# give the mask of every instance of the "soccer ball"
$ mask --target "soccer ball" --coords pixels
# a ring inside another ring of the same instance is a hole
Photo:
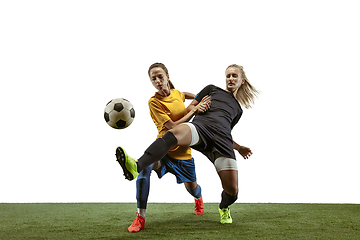
[[[135,115],[135,111],[132,104],[127,100],[122,98],[115,98],[117,99],[112,99],[106,106],[104,110],[104,118],[108,125],[116,129],[123,129],[127,127],[133,122]]]

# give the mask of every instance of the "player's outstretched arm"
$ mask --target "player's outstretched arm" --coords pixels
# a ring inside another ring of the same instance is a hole
[[[185,94],[185,99],[194,99],[196,95],[188,92],[183,92],[184,96]]]
[[[245,159],[248,159],[252,154],[252,152],[250,148],[243,146],[240,145],[234,141],[233,142],[233,148],[238,151],[241,156]]]

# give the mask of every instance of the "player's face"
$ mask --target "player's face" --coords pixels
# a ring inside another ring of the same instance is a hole
[[[244,81],[241,77],[241,74],[240,69],[239,69],[235,67],[231,67],[226,70],[226,90],[233,93],[235,91],[244,83]]]
[[[165,72],[162,68],[158,67],[155,67],[157,68],[152,68],[149,75],[150,77],[150,79],[153,85],[158,91],[158,93],[162,96],[168,96],[170,93],[169,79],[168,74],[167,76]]]

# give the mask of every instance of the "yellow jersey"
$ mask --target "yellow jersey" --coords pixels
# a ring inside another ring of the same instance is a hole
[[[163,125],[171,119],[174,122],[180,119],[187,114],[187,111],[184,104],[185,99],[185,95],[181,92],[175,89],[171,89],[170,95],[165,97],[162,96],[157,93],[152,97],[148,101],[150,112],[151,117],[153,120],[158,130],[157,138],[161,137],[169,130]],[[169,157],[179,160],[187,160],[192,158],[191,152],[191,148],[187,146],[173,146],[168,153]]]

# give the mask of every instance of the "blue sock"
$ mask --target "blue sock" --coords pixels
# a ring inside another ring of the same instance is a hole
[[[137,204],[137,208],[146,209],[149,192],[150,184],[150,176],[152,169],[152,164],[148,166],[145,169],[140,172],[137,178],[136,183],[136,192]]]
[[[187,189],[187,190],[194,198],[199,199],[201,196],[201,189],[200,185],[197,185],[195,189],[191,190]]]

